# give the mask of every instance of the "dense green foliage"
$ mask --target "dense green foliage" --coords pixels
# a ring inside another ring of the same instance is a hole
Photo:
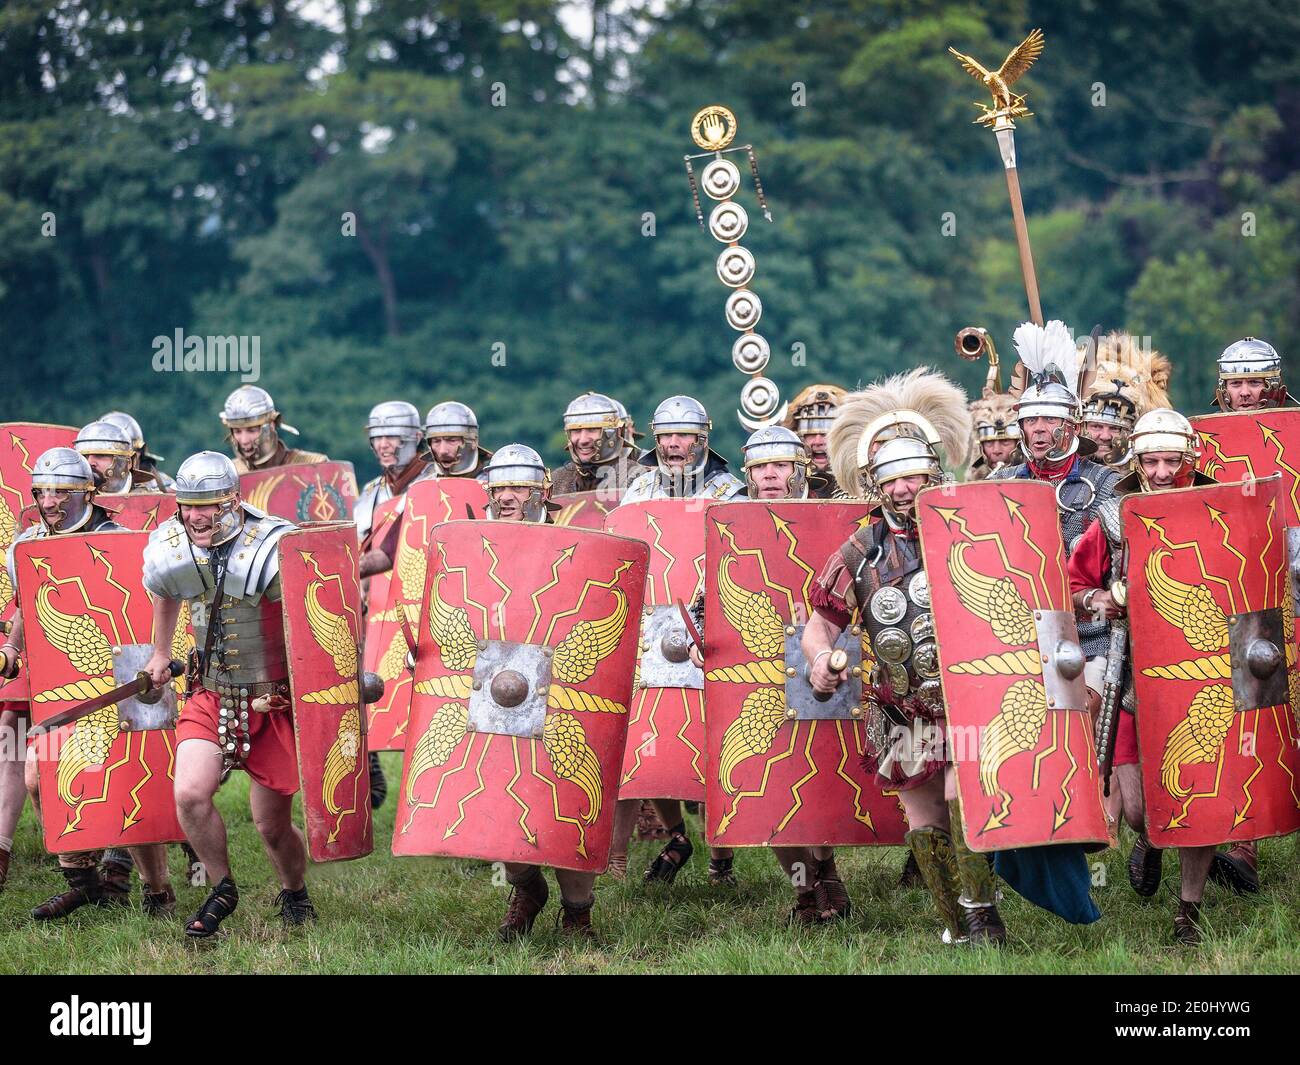
[[[983,91],[944,50],[950,43],[994,65],[1031,25],[1044,27],[1048,49],[1022,85],[1036,114],[1019,125],[1019,159],[1046,312],[1085,332],[1096,323],[1146,334],[1176,362],[1175,399],[1189,411],[1209,402],[1212,360],[1229,340],[1251,332],[1292,351],[1300,340],[1300,8],[1258,0],[993,0],[980,4],[905,0],[668,0],[667,4],[545,3],[538,0],[379,0],[364,7],[340,0],[334,25],[303,21],[299,4],[205,0],[9,0],[0,10],[0,340],[6,384],[0,420],[37,418],[79,424],[115,405],[134,411],[169,462],[221,439],[216,415],[230,375],[154,373],[152,337],[174,333],[259,335],[263,380],[307,445],[370,467],[361,426],[370,404],[400,396],[422,408],[454,396],[478,409],[487,447],[522,438],[558,461],[562,405],[587,387],[614,392],[644,424],[658,398],[690,388],[713,408],[719,449],[733,454],[741,439],[723,289],[712,271],[717,244],[695,225],[682,162],[693,112],[720,101],[738,113],[741,140],[754,142],[775,223],[760,220],[747,173],[744,194],[774,377],[787,398],[812,379],[860,383],[901,366],[937,362],[976,387],[983,374],[952,357],[952,333],[966,323],[989,326],[1004,348],[1025,310],[1004,185],[992,135],[970,124]],[[590,16],[597,31],[570,34],[574,12]]]

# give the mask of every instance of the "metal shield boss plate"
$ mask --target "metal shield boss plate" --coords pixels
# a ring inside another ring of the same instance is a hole
[[[414,667],[414,657],[397,614],[397,606],[389,601],[395,574],[390,570],[369,576],[365,633],[364,665],[366,670],[376,673],[384,682],[384,691],[380,700],[367,706],[368,732],[368,748],[375,751],[401,749]],[[400,497],[386,501],[375,508],[374,528],[383,528],[391,515],[403,508],[405,500]],[[418,627],[418,605],[417,611],[408,624],[413,631]],[[391,519],[400,522],[400,515]]]
[[[11,587],[7,571],[7,558],[10,547],[21,531],[39,520],[31,493],[30,474],[35,461],[44,451],[57,446],[72,446],[78,431],[72,427],[36,423],[13,422],[0,424],[0,621],[9,622],[16,609],[15,589]],[[0,680],[0,701],[24,701],[29,697],[26,670],[22,668],[12,680]]]
[[[98,497],[97,501],[106,511],[110,512],[113,520],[129,530],[150,532],[176,514],[176,497],[170,493],[135,493],[131,494]]]
[[[521,522],[463,521],[438,525],[430,531],[427,590],[421,616],[415,680],[393,843],[393,854],[472,857],[597,872],[607,867],[635,664],[637,624],[645,593],[648,549],[644,543],[600,532]]]
[[[716,503],[706,512],[705,607],[705,685],[707,758],[706,827],[709,843],[719,846],[817,846],[901,844],[906,827],[896,792],[883,792],[861,764],[864,742],[861,704],[863,640],[860,626],[850,626],[837,645],[849,654],[849,676],[835,699],[822,703],[813,696],[800,643],[809,616],[814,582],[829,558],[869,519],[870,507],[860,502],[806,501]]]
[[[1121,510],[1128,549],[1128,607],[1133,633],[1133,667],[1139,746],[1148,835],[1156,846],[1202,846],[1286,834],[1300,828],[1300,755],[1293,712],[1297,691],[1294,614],[1289,592],[1287,548],[1282,519],[1286,480],[1273,476],[1262,480],[1127,496]]]
[[[1234,482],[1280,474],[1282,482],[1279,497],[1281,522],[1288,527],[1300,526],[1300,408],[1276,408],[1201,416],[1189,419],[1200,441],[1199,470],[1219,482]]]
[[[561,508],[552,515],[553,525],[600,530],[604,528],[606,516],[619,506],[619,493],[600,490],[586,492],[565,493],[552,496],[550,502]]]
[[[945,702],[948,758],[955,767],[965,835],[972,850],[987,851],[1061,843],[1105,843],[1108,837],[1083,676],[1084,663],[1073,613],[1055,495],[1049,484],[1027,480],[977,482],[926,488],[916,500],[924,564],[938,648],[938,670]]]
[[[241,474],[240,490],[243,501],[260,510],[296,523],[350,520],[358,493],[358,488],[352,464],[343,460],[280,466]]]
[[[702,802],[705,797],[705,745],[703,703],[703,673],[689,658],[690,639],[677,605],[678,601],[689,607],[703,583],[706,508],[695,499],[666,499],[632,503],[616,508],[606,519],[606,530],[644,541],[649,547],[649,573],[645,602],[640,618],[636,687],[633,694],[619,792],[620,798],[675,798]]]
[[[278,543],[283,615],[298,762],[309,854],[316,863],[360,858],[374,850],[364,712],[361,693],[362,623],[356,526],[349,521],[306,525],[285,534]]]
[[[376,672],[385,679],[385,697],[371,709],[370,750],[404,750],[416,648],[409,641],[419,642],[419,619],[425,592],[429,533],[433,526],[445,521],[483,517],[488,498],[481,484],[473,478],[439,478],[419,481],[410,486],[403,497],[377,507],[375,529],[392,505],[401,509],[398,543],[392,570],[386,575],[388,591],[378,633],[379,648]]]
[[[151,601],[143,586],[143,554],[147,533],[106,532],[47,537],[15,545],[19,600],[24,617],[33,724],[39,724],[55,714],[108,691],[131,679],[148,658],[153,641]],[[175,701],[174,689],[160,706],[111,705],[32,741],[38,758],[42,820],[47,850],[57,853],[175,841],[185,838],[176,817],[173,789],[176,738],[171,716]],[[188,618],[182,616],[173,637],[173,652],[184,645]]]

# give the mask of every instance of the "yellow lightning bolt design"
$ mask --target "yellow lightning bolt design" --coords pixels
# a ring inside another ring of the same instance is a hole
[[[1241,811],[1234,813],[1233,825],[1234,829],[1247,819],[1248,813],[1253,804],[1253,795],[1250,789],[1253,783],[1263,769],[1263,762],[1258,753],[1258,728],[1260,709],[1254,710],[1254,719],[1252,725],[1252,752],[1256,764],[1255,768],[1241,786],[1246,799]],[[1245,733],[1244,724],[1245,714],[1236,715],[1239,723],[1238,754],[1242,753]]]
[[[457,801],[458,816],[454,822],[445,830],[443,838],[449,840],[466,816],[465,807],[470,801],[485,790],[485,785],[482,773],[482,766],[493,738],[493,734],[488,734],[480,750],[479,757],[475,767],[476,787]]]
[[[527,818],[531,811],[529,805],[513,790],[522,773],[518,745],[518,737],[510,736],[514,766],[514,774],[505,787],[506,792],[520,808],[521,812],[517,822],[526,841],[533,846],[537,846],[537,835],[528,827]]]
[[[684,715],[683,724],[676,737],[693,753],[691,765],[697,779],[703,784],[704,780],[699,763],[703,753],[687,738],[686,733],[691,723],[690,700],[686,689],[679,689],[683,703]]]
[[[109,794],[113,772],[131,760],[132,740],[132,734],[127,733],[125,754],[117,761],[105,768],[101,794],[93,798],[82,798],[77,801],[73,817],[60,833],[61,836],[74,831],[78,828],[87,807],[96,805],[107,801]]]
[[[119,645],[123,643],[117,624],[117,618],[112,612],[95,606],[91,601],[81,576],[76,574],[67,578],[59,578],[53,573],[47,558],[31,556],[30,560],[37,572],[44,574],[53,585],[61,588],[66,585],[72,585],[77,588],[88,611],[105,616],[113,634],[113,642]]]
[[[1198,793],[1194,792],[1187,796],[1182,805],[1181,811],[1172,817],[1166,826],[1166,830],[1181,827],[1185,822],[1188,815],[1189,808],[1194,800],[1204,797],[1215,797],[1219,794],[1221,778],[1225,761],[1225,755],[1222,743],[1217,753],[1215,779],[1213,787],[1210,791]]]
[[[1208,572],[1198,541],[1175,543],[1171,541],[1160,523],[1161,518],[1149,518],[1143,515],[1138,515],[1148,532],[1154,530],[1158,535],[1161,544],[1172,551],[1189,548],[1194,552],[1203,581],[1216,583],[1223,587],[1228,594],[1231,612],[1236,614],[1237,610],[1233,587],[1229,581]]]
[[[559,568],[562,563],[571,560],[576,550],[576,543],[564,549],[551,565],[551,579],[528,596],[534,607],[534,616],[524,642],[531,643],[541,620],[542,608],[539,601],[542,595],[560,584]]]
[[[835,727],[841,752],[841,757],[836,767],[836,774],[848,784],[854,795],[853,804],[854,809],[853,816],[855,820],[869,828],[875,834],[874,823],[869,813],[862,808],[862,787],[852,776],[845,772],[845,767],[848,761],[850,754],[843,731],[843,720],[835,719]]]
[[[484,535],[482,539],[483,549],[491,560],[488,569],[488,578],[502,591],[503,596],[495,603],[500,639],[505,641],[505,607],[512,593],[512,589],[497,576],[497,569],[499,561],[495,546]],[[490,635],[489,631],[485,629],[485,635]]]
[[[1052,713],[1051,717],[1052,725],[1052,740],[1051,745],[1036,754],[1034,760],[1032,775],[1032,789],[1037,790],[1040,785],[1042,761],[1059,750],[1058,735],[1058,715]]]
[[[1023,512],[1023,505],[1009,497],[1004,497],[1004,501],[1011,518],[1022,526],[1022,539],[1027,548],[1039,558],[1040,567],[1038,576],[1044,599],[1048,604],[1052,601],[1047,582],[1047,572],[1048,560],[1045,553],[1032,537],[1029,521]],[[1070,598],[1068,589],[1063,582],[1063,593],[1059,601],[1068,602]]]
[[[409,830],[416,814],[420,809],[432,809],[436,808],[442,789],[447,780],[465,769],[467,765],[473,749],[473,734],[468,743],[464,743],[463,759],[459,766],[444,772],[440,778],[432,800],[425,802],[414,800],[413,792],[416,781],[413,779],[407,782],[407,801],[410,808],[409,818],[401,830],[402,835]]]
[[[1072,795],[1069,790],[1069,785],[1079,770],[1079,765],[1070,745],[1070,724],[1075,715],[1075,711],[1067,711],[1065,716],[1064,731],[1064,748],[1070,764],[1070,768],[1062,781],[1060,788],[1062,800],[1062,804],[1059,810],[1054,810],[1053,832],[1058,831],[1069,819],[1068,811],[1072,803]],[[1057,715],[1053,715],[1054,725]]]
[[[805,578],[801,587],[801,599],[805,605],[810,602],[811,586],[816,576],[815,571],[801,558],[796,553],[798,542],[791,523],[781,518],[774,511],[768,511],[777,529],[778,536],[784,535],[788,542],[786,556],[794,565],[805,573]]]
[[[632,560],[624,560],[619,563],[610,579],[606,581],[600,581],[589,577],[585,582],[573,607],[557,613],[553,616],[542,640],[543,644],[550,645],[555,626],[562,619],[579,613],[585,604],[585,600],[591,589],[599,587],[608,590],[612,589],[617,585],[619,577],[632,565]]]
[[[739,548],[728,524],[714,518],[714,523],[720,534],[727,541],[734,556],[747,555],[753,557],[758,565],[765,585],[770,589],[783,595],[788,605],[787,621],[793,620],[796,616],[795,601],[790,589],[771,580],[767,569],[764,554],[761,548]]]
[[[113,578],[114,568],[113,563],[106,553],[92,545],[87,545],[91,553],[93,560],[104,565],[106,571],[105,582],[119,592],[122,597],[121,614],[124,620],[131,643],[139,642],[134,631],[129,612],[129,606],[132,596],[132,592]],[[90,607],[108,618],[116,633],[115,616],[111,611],[101,610],[88,603]]]
[[[1219,463],[1206,462],[1205,472],[1212,477],[1228,463],[1243,463],[1246,468],[1246,477],[1254,479],[1256,475],[1254,470],[1252,457],[1246,454],[1229,456],[1224,454],[1217,436],[1205,431],[1199,431],[1203,445],[1208,447]]]
[[[144,773],[143,777],[130,791],[130,797],[134,805],[129,812],[124,815],[122,830],[126,831],[140,820],[136,815],[140,814],[142,803],[140,792],[143,788],[153,777],[153,771],[145,759],[148,731],[142,731],[140,735],[137,760]]]
[[[761,780],[757,789],[750,791],[741,791],[736,794],[730,810],[724,814],[719,823],[718,835],[723,834],[738,812],[740,802],[747,797],[761,797],[765,794],[773,767],[778,763],[792,757],[797,742],[798,722],[796,722],[790,733],[789,745],[786,751],[781,754],[771,758],[766,762]]]
[[[647,726],[650,734],[634,749],[634,764],[624,776],[620,782],[620,786],[626,784],[632,780],[641,767],[642,761],[642,752],[654,744],[659,735],[655,719],[661,697],[665,689],[657,687],[654,691],[654,697],[647,718]],[[644,697],[641,704],[643,707],[645,703]]]
[[[946,508],[935,505],[931,508],[938,514],[950,529],[955,524],[963,535],[972,542],[990,542],[994,544],[1006,571],[1019,577],[1025,582],[1033,598],[1036,609],[1041,609],[1042,605],[1037,588],[1031,575],[1027,572],[1013,565],[1007,554],[1000,533],[974,533],[970,531],[967,520],[961,513],[959,508]]]
[[[554,820],[558,823],[566,823],[574,826],[578,833],[578,842],[576,850],[581,857],[586,858],[587,854],[585,847],[585,827],[580,819],[562,815],[559,808],[558,793],[555,782],[547,775],[539,771],[537,761],[537,750],[541,741],[530,741],[532,772],[534,776],[548,787],[552,796]]]
[[[451,566],[447,560],[446,549],[444,543],[438,543],[438,549],[444,572],[449,573],[459,573],[462,590],[462,601],[467,610],[471,606],[478,609],[481,615],[482,623],[482,632],[485,639],[490,635],[490,625],[489,614],[486,606],[471,598],[468,591],[468,568],[464,566]]]
[[[15,432],[10,431],[11,446],[21,453],[20,463],[25,472],[32,473],[32,468],[29,449],[27,447],[24,439]]]
[[[1300,808],[1300,795],[1297,795],[1295,776],[1282,757],[1288,743],[1292,742],[1289,722],[1286,730],[1287,736],[1283,737],[1283,730],[1277,707],[1272,707],[1271,711],[1278,734],[1281,741],[1276,758],[1277,763],[1288,776],[1290,789],[1293,800],[1298,808]]]
[[[1262,423],[1258,423],[1260,431],[1266,442],[1272,444],[1276,451],[1275,464],[1290,476],[1290,482],[1288,494],[1292,504],[1292,511],[1300,514],[1300,471],[1288,463],[1285,459],[1285,447],[1279,435],[1275,429]]]
[[[1207,504],[1206,508],[1209,513],[1211,523],[1219,526],[1223,533],[1222,545],[1227,552],[1239,561],[1239,570],[1237,580],[1245,609],[1249,609],[1249,601],[1246,590],[1245,576],[1248,563],[1244,554],[1229,543],[1231,531],[1222,512],[1212,507]],[[1269,515],[1271,519],[1274,506],[1270,500]],[[1270,541],[1272,536],[1271,521],[1269,521]]]
[[[662,574],[663,586],[663,599],[657,602],[664,604],[671,603],[672,599],[670,588],[670,573],[677,561],[674,555],[662,546],[663,530],[655,514],[646,512],[645,516],[646,524],[654,531],[654,538],[650,545],[651,549],[664,557],[668,561]],[[653,593],[653,579],[650,586]]]
[[[802,788],[818,774],[818,768],[813,758],[811,750],[818,722],[814,720],[810,722],[804,747],[804,757],[809,768],[807,773],[791,786],[792,805],[776,827],[775,832],[781,832],[802,807],[803,801],[800,792]]]

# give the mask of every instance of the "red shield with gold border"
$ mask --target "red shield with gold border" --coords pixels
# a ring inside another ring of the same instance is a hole
[[[352,464],[347,461],[332,461],[286,465],[241,474],[240,490],[243,501],[267,513],[297,523],[351,520],[358,489]]]
[[[20,605],[23,613],[34,725],[131,680],[149,657],[153,640],[151,601],[142,584],[145,533],[108,532],[63,535],[22,542],[15,546]],[[173,788],[176,740],[173,728],[134,731],[121,725],[119,706],[111,705],[34,740],[38,759],[42,818],[47,849],[57,853],[184,840],[176,815]],[[181,617],[172,645],[183,644],[189,618]]]
[[[1024,480],[979,482],[930,488],[919,494],[916,504],[937,646],[937,666],[947,718],[948,756],[955,766],[966,839],[973,850],[986,851],[1061,843],[1105,843],[1108,839],[1095,748],[1083,681],[1083,660],[1072,606],[1055,494],[1049,484]]]
[[[640,651],[619,791],[619,798],[675,798],[703,802],[705,795],[703,673],[689,658],[689,637],[677,603],[689,607],[703,585],[705,522],[705,506],[695,499],[668,499],[632,503],[616,508],[605,518],[606,531],[644,541],[650,549],[647,591],[640,621]]]
[[[288,653],[295,733],[309,853],[316,863],[360,858],[374,850],[364,713],[360,689],[362,631],[356,526],[350,522],[307,524],[284,535],[278,545],[286,647]]]
[[[439,478],[415,482],[396,503],[401,510],[401,525],[393,568],[386,576],[388,589],[379,641],[382,649],[376,672],[385,679],[385,700],[371,708],[372,733],[370,739],[372,750],[404,750],[413,671],[407,664],[407,652],[414,656],[426,580],[429,531],[437,524],[462,518],[482,518],[488,498],[481,484],[472,478]],[[377,508],[376,527],[384,510]]]
[[[398,618],[396,605],[390,605],[392,570],[374,574],[368,578],[368,608],[366,616],[365,669],[379,675],[384,682],[384,692],[380,700],[367,706],[369,750],[401,749],[393,742],[394,733],[400,729],[403,734],[413,672],[413,655],[408,661],[408,639]],[[400,496],[376,506],[374,518],[376,528],[383,528],[393,515],[399,514],[404,501]]]
[[[1266,477],[1274,473],[1281,474],[1280,513],[1283,524],[1291,527],[1300,526],[1300,408],[1276,408],[1209,415],[1189,419],[1202,445],[1197,468],[1218,482],[1234,482]]]
[[[394,854],[472,857],[597,872],[607,866],[636,656],[637,619],[644,600],[648,550],[644,543],[598,532],[527,523],[478,521],[446,523],[431,530],[428,579],[393,846]]]
[[[1287,834],[1300,828],[1300,756],[1293,713],[1299,683],[1282,519],[1286,481],[1273,476],[1263,480],[1130,495],[1121,510],[1128,551],[1128,608],[1133,638],[1132,661],[1138,735],[1148,835],[1155,846],[1202,846]]]
[[[860,683],[843,685],[840,697],[825,704],[814,698],[799,642],[809,615],[815,578],[826,561],[869,516],[868,504],[810,500],[714,504],[706,512],[705,683],[707,762],[706,830],[710,844],[717,846],[808,846],[901,845],[906,826],[896,792],[883,792],[861,763],[864,747]],[[843,641],[852,662],[860,661],[863,639],[850,631]]]
[[[579,528],[600,529],[605,528],[606,516],[614,511],[619,505],[619,493],[599,490],[584,492],[565,493],[552,496],[550,502],[561,508],[552,514],[552,520],[555,525]]]
[[[15,590],[11,587],[7,569],[7,558],[11,545],[22,530],[39,519],[31,495],[30,476],[33,464],[44,451],[57,446],[73,446],[77,431],[74,427],[34,423],[15,422],[0,424],[0,622],[10,622],[16,609]],[[29,697],[25,668],[13,680],[0,680],[0,701],[24,701]]]
[[[132,531],[150,532],[176,514],[176,496],[170,493],[133,493],[135,494],[100,496],[95,501],[111,514],[114,521]]]

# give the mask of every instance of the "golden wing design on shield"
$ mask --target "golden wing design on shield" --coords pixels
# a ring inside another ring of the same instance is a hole
[[[624,634],[627,617],[627,597],[620,589],[612,588],[612,593],[617,601],[611,613],[602,619],[584,620],[576,624],[555,649],[553,660],[553,677],[567,683],[576,683],[590,678],[601,661],[616,649]]]
[[[310,631],[315,642],[331,659],[342,682],[325,689],[304,694],[301,699],[307,703],[334,705],[356,704],[359,693],[357,674],[358,664],[357,647],[346,618],[327,609],[320,601],[320,592],[325,582],[313,579],[307,587],[305,609]]]
[[[739,634],[744,645],[752,654],[769,659],[782,656],[784,651],[784,627],[768,595],[745,589],[738,585],[730,575],[731,565],[737,560],[733,555],[726,555],[718,569],[718,594],[725,618]]]
[[[71,737],[63,744],[59,754],[56,783],[58,796],[66,805],[75,807],[78,801],[73,792],[73,783],[84,770],[103,765],[113,744],[119,735],[118,708],[114,705],[101,708],[76,722]],[[107,794],[107,779],[105,779],[105,794]]]
[[[978,572],[966,560],[966,552],[973,545],[968,541],[957,541],[950,546],[948,558],[948,569],[951,582],[962,606],[971,613],[988,623],[998,641],[1013,647],[1035,642],[1037,636],[1032,609],[1016,589],[1014,582],[1007,576],[994,578]]]
[[[344,812],[343,808],[336,803],[335,794],[339,784],[356,772],[361,744],[360,718],[357,708],[351,707],[341,716],[336,737],[327,754],[324,768],[322,794],[325,806],[332,817]]]
[[[427,557],[422,549],[409,547],[404,536],[400,544],[395,568],[402,587],[402,598],[408,602],[418,603],[423,598],[427,572]]]
[[[587,797],[588,809],[581,817],[586,826],[593,824],[600,815],[603,795],[599,761],[586,739],[585,732],[577,718],[568,713],[547,714],[543,730],[542,743],[550,759],[556,776],[575,784]]]
[[[73,668],[87,678],[33,696],[33,702],[64,701],[82,701],[104,693],[114,688],[111,646],[107,638],[88,614],[68,615],[50,603],[51,584],[43,584],[37,591],[35,600],[38,623],[47,640],[67,657]]]
[[[258,510],[266,511],[271,496],[280,483],[284,480],[287,474],[282,474],[270,477],[256,485],[245,498],[245,502]]]
[[[429,628],[443,664],[448,669],[460,671],[473,669],[477,659],[477,642],[470,627],[466,610],[448,606],[440,597],[440,586],[445,574],[439,572],[435,578],[429,601]]]
[[[407,804],[415,804],[414,790],[419,777],[428,769],[445,764],[456,747],[465,736],[468,722],[468,705],[460,702],[449,702],[444,704],[433,714],[425,731],[418,741],[410,757],[406,794]]]
[[[738,715],[724,732],[720,750],[720,771],[723,788],[729,794],[734,794],[737,789],[732,780],[732,774],[738,764],[749,757],[769,753],[778,730],[785,719],[786,703],[783,689],[761,688],[747,694]]]
[[[990,797],[999,791],[998,774],[1003,763],[1014,756],[1034,749],[1046,721],[1047,705],[1043,687],[1033,680],[1020,680],[1013,683],[1005,693],[999,710],[986,726],[980,749],[980,781],[983,792]]]
[[[1211,685],[1198,692],[1192,700],[1187,716],[1172,729],[1167,738],[1161,762],[1161,784],[1169,794],[1179,799],[1188,798],[1192,789],[1182,786],[1180,778],[1181,766],[1188,764],[1203,764],[1215,762],[1223,756],[1224,742],[1235,716],[1232,688],[1224,685]]]
[[[1189,645],[1200,651],[1216,651],[1228,645],[1228,628],[1226,616],[1206,584],[1191,585],[1169,576],[1162,568],[1162,562],[1173,554],[1165,549],[1158,549],[1151,552],[1146,561],[1145,572],[1150,600],[1157,613],[1172,626],[1182,629]]]

